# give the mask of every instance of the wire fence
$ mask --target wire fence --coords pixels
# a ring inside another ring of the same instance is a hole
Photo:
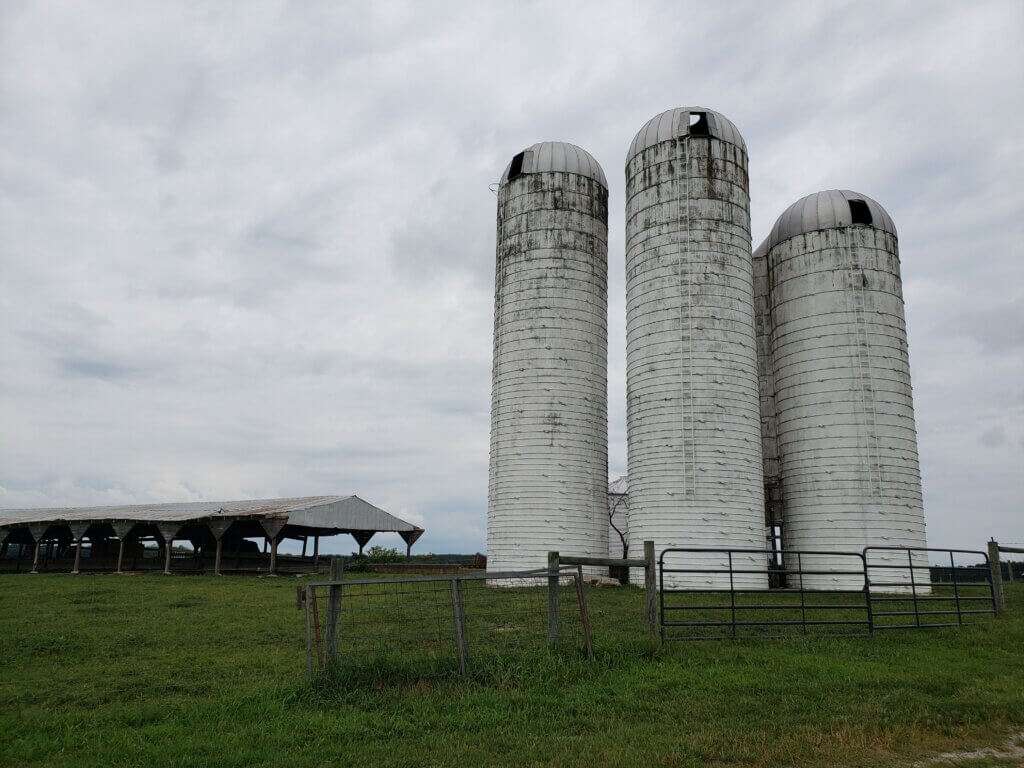
[[[417,677],[441,674],[466,673],[496,664],[509,665],[549,650],[580,655],[592,654],[585,586],[579,569],[561,569],[556,576],[543,571],[324,581],[311,583],[298,589],[298,605],[304,611],[307,672],[311,677],[328,670],[348,675],[411,672]]]

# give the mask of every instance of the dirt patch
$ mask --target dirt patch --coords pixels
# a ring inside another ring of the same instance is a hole
[[[950,766],[965,765],[975,761],[984,760],[1015,761],[1011,765],[1024,765],[1024,733],[1019,733],[1008,739],[1003,746],[986,748],[970,751],[944,753],[913,764],[914,768],[938,768],[942,766]]]

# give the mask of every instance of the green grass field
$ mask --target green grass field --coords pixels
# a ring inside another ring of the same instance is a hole
[[[833,766],[900,765],[944,752],[997,746],[1024,730],[1024,588],[1010,589],[1007,617],[955,630],[893,632],[867,637],[675,642],[652,656],[639,630],[640,592],[621,589],[590,590],[597,659],[589,663],[571,648],[575,623],[567,616],[568,649],[556,654],[535,650],[491,656],[467,681],[451,675],[418,676],[415,665],[389,676],[338,677],[311,685],[304,678],[304,626],[294,601],[297,580],[211,577],[14,575],[0,577],[0,766],[385,766]],[[958,766],[1020,765],[1019,758],[976,758]],[[486,644],[486,633],[478,630],[475,649]]]

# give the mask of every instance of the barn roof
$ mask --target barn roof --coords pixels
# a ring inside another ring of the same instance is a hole
[[[45,523],[94,521],[173,522],[201,521],[222,518],[279,519],[289,525],[341,531],[407,532],[421,530],[418,526],[400,519],[355,495],[337,495],[249,500],[78,507],[20,509],[0,509],[0,528]]]

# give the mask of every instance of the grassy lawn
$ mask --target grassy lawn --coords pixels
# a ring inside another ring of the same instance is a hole
[[[651,655],[639,631],[640,592],[597,588],[590,593],[597,659],[588,663],[570,648],[558,654],[481,654],[470,681],[443,674],[418,677],[415,666],[385,678],[343,674],[310,686],[304,678],[304,626],[295,602],[296,579],[129,576],[0,575],[0,766],[311,766],[315,765],[438,766],[846,766],[903,764],[941,752],[999,746],[1024,729],[1024,587],[1013,585],[1007,617],[955,630],[896,631],[865,637],[679,642]],[[504,613],[471,637],[471,653],[508,618]],[[1014,765],[1014,760],[981,756],[960,766]],[[480,593],[466,610],[483,613]],[[566,633],[572,639],[575,625],[567,609]]]

